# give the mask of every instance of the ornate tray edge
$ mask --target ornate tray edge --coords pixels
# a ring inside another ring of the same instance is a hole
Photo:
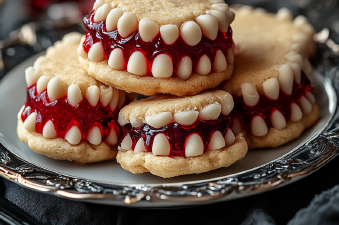
[[[272,162],[238,175],[230,176],[205,182],[175,185],[129,185],[107,184],[77,178],[69,176],[65,176],[40,168],[22,159],[18,156],[7,149],[1,143],[0,148],[0,176],[10,180],[30,189],[72,199],[90,201],[105,200],[105,204],[111,204],[121,202],[127,204],[147,201],[178,202],[189,204],[226,198],[233,199],[279,187],[294,181],[314,171],[338,155],[339,147],[339,128],[335,127],[339,120],[338,106],[335,105],[336,112],[323,132],[315,137],[309,142],[299,147],[299,148]],[[335,94],[335,103],[337,103],[339,84],[339,73],[324,73],[323,78],[332,81]]]

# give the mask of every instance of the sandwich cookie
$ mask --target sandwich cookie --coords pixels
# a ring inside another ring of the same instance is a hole
[[[231,128],[231,121],[230,114],[234,105],[233,99],[231,95],[221,90],[204,91],[198,95],[182,98],[169,95],[159,95],[133,102],[126,106],[120,111],[118,121],[122,128],[122,140],[117,157],[117,162],[121,164],[122,168],[136,174],[147,172],[165,178],[188,174],[196,174],[205,172],[223,167],[227,167],[244,157],[247,152],[247,145],[244,138],[241,134],[234,135]]]
[[[115,158],[117,150],[117,145],[120,133],[117,121],[119,111],[122,106],[131,101],[131,96],[125,94],[125,92],[100,83],[88,75],[82,68],[78,61],[77,48],[81,39],[81,35],[77,33],[70,33],[52,47],[47,50],[46,56],[42,56],[37,59],[32,67],[26,69],[25,74],[27,85],[27,101],[18,114],[18,120],[17,131],[19,138],[29,146],[34,151],[54,159],[74,161],[81,164],[97,162]]]
[[[135,1],[121,0],[114,1],[110,0],[97,0],[94,4],[93,11],[84,18],[86,32],[78,49],[79,58],[82,65],[89,75],[105,83],[126,91],[139,93],[145,95],[153,95],[159,93],[166,93],[179,96],[194,95],[204,90],[213,88],[231,77],[233,69],[233,53],[234,47],[230,25],[236,16],[222,0],[217,0],[212,3],[205,0],[191,0],[187,1],[173,0]]]
[[[304,16],[298,16],[293,21],[290,11],[286,9],[280,9],[277,14],[270,14],[260,9],[253,9],[247,6],[243,6],[236,10],[237,19],[233,24],[234,34],[237,45],[235,53],[235,67],[233,77],[222,85],[224,89],[233,95],[235,106],[232,113],[233,119],[233,129],[235,133],[243,132],[250,148],[275,147],[288,142],[300,136],[302,132],[316,122],[319,112],[308,76],[312,69],[308,58],[315,54],[315,44],[313,40],[314,30]]]

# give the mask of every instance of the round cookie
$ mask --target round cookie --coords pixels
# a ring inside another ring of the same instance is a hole
[[[232,37],[232,30],[230,26],[236,16],[222,0],[210,2],[206,0],[192,1],[166,0],[144,1],[140,2],[127,0],[121,0],[115,1],[107,0],[105,1],[96,1],[92,12],[84,18],[86,33],[78,49],[79,59],[82,65],[89,75],[105,83],[129,92],[134,92],[146,95],[153,95],[159,93],[166,93],[178,96],[194,95],[204,90],[216,87],[223,81],[229,79],[232,75],[234,59],[233,55],[234,47]]]
[[[78,60],[78,56],[76,51],[80,41],[81,35],[77,33],[70,33],[52,47],[47,50],[46,56],[41,56],[35,61],[34,66],[26,69],[25,74],[27,86],[27,101],[18,114],[18,121],[17,132],[20,139],[27,144],[34,151],[55,159],[74,161],[78,163],[91,163],[115,158],[117,150],[117,145],[120,132],[117,122],[118,112],[123,105],[131,101],[132,96],[126,95],[124,91],[120,91],[97,81],[88,75],[82,68]]]
[[[290,11],[286,9],[280,9],[276,15],[268,13],[260,9],[254,9],[246,5],[235,10],[238,19],[233,23],[234,37],[236,43],[234,73],[231,79],[222,84],[223,89],[231,93],[234,98],[235,106],[232,115],[234,119],[233,124],[233,131],[237,133],[242,132],[247,141],[249,148],[276,147],[299,137],[302,132],[316,121],[319,115],[319,111],[313,94],[310,82],[307,76],[312,70],[308,57],[315,54],[315,44],[313,40],[314,30],[305,17],[299,16],[293,20]]]
[[[223,167],[227,167],[244,157],[247,152],[247,145],[241,134],[235,136],[231,129],[231,119],[229,115],[233,108],[234,104],[232,96],[226,92],[219,90],[213,90],[211,91],[206,91],[194,96],[184,97],[177,97],[170,95],[159,95],[133,102],[126,106],[120,111],[118,122],[122,127],[123,135],[123,139],[117,155],[117,162],[121,164],[122,168],[136,174],[140,173],[149,172],[155,175],[165,178],[188,174],[200,173],[205,172]]]

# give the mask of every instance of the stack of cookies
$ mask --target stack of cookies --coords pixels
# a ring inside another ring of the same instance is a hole
[[[245,157],[248,148],[276,147],[297,137],[318,118],[318,110],[307,75],[310,71],[309,56],[314,54],[313,29],[302,16],[293,21],[289,10],[283,9],[274,15],[244,6],[235,10],[238,16],[221,0],[206,1],[202,0],[181,1],[177,0],[136,1],[122,0],[96,0],[92,11],[84,19],[86,31],[83,36],[73,33],[66,36],[47,51],[46,56],[38,58],[34,65],[26,70],[27,92],[27,102],[18,115],[18,136],[34,151],[56,159],[69,160],[79,163],[97,162],[116,158],[122,168],[133,173],[150,172],[155,175],[165,178],[188,174],[200,173],[228,166]],[[145,99],[134,101],[135,93],[150,96]]]

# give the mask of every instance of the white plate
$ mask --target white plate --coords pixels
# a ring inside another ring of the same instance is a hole
[[[81,165],[71,162],[54,160],[42,155],[37,154],[31,150],[28,146],[21,142],[16,133],[17,117],[18,112],[26,100],[26,85],[24,75],[24,71],[27,67],[32,65],[36,57],[32,57],[14,69],[3,78],[0,84],[0,134],[1,132],[0,141],[9,151],[18,157],[24,159],[38,168],[42,168],[55,173],[74,178],[84,179],[103,184],[112,185],[134,186],[143,185],[150,186],[167,185],[200,184],[206,181],[217,180],[232,176],[240,176],[256,169],[294,151],[321,133],[325,129],[333,115],[337,106],[337,101],[335,92],[329,79],[327,79],[315,72],[310,76],[311,82],[315,89],[315,96],[320,109],[320,118],[317,123],[303,133],[301,137],[289,143],[274,149],[266,149],[250,150],[244,159],[236,163],[228,168],[224,168],[202,174],[181,176],[175,178],[165,179],[154,176],[148,173],[136,175],[121,169],[120,165],[113,161],[85,165]],[[157,201],[141,201],[135,205],[148,207],[163,206],[171,206],[186,205],[180,200],[172,200],[162,201],[158,199]],[[93,200],[100,203],[121,205],[125,203],[121,201],[109,200],[103,196],[104,200]],[[220,200],[233,199],[228,196],[227,198],[216,198]],[[80,198],[91,202],[93,198]],[[240,194],[234,197],[242,197]],[[153,202],[158,202],[155,206]]]

